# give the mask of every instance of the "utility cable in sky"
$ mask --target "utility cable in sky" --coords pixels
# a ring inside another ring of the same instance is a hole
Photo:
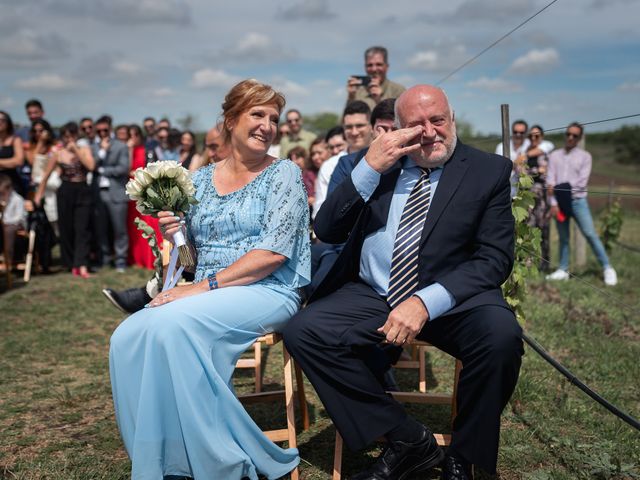
[[[470,59],[465,62],[443,78],[436,83],[436,85],[439,85],[448,79],[466,66],[474,61],[486,52],[520,28],[559,0],[553,0],[548,4],[514,28],[484,49],[476,55]]]

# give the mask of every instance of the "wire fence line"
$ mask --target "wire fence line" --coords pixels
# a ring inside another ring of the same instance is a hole
[[[568,192],[575,193],[586,193],[596,195],[626,196],[640,197],[640,192],[633,192],[611,191],[605,191],[593,190],[577,188],[567,188],[569,189],[561,188],[555,188],[554,186],[554,191]],[[528,188],[519,188],[522,190],[532,190],[532,186]]]
[[[436,85],[440,85],[444,82],[488,51],[515,32],[544,11],[559,0],[553,0],[535,13],[523,21],[518,25],[502,36],[486,47],[477,54],[463,63],[437,82]]]
[[[640,113],[635,113],[637,114],[633,114],[597,120],[585,122],[577,122],[582,126],[605,123],[625,119],[640,117]],[[475,141],[474,142],[475,145],[494,144],[499,143],[503,140],[501,135],[492,135],[483,139]],[[564,131],[573,122],[569,122],[566,126],[556,127],[549,129],[544,129],[544,133],[559,131]]]
[[[633,246],[625,244],[616,240],[614,243],[621,247],[625,249],[636,253],[640,253],[640,248],[638,247]]]
[[[567,272],[572,279],[574,279],[602,295],[602,296],[606,297],[625,309],[630,313],[637,315],[640,313],[640,306],[633,306],[623,301],[618,297],[591,283],[576,275],[571,272]],[[550,259],[545,258],[538,254],[524,247],[519,247],[533,257],[544,262],[551,267],[551,263]],[[554,266],[553,268],[558,268],[558,266]]]
[[[640,431],[640,422],[636,419],[608,401],[588,386],[563,365],[553,357],[533,338],[528,333],[523,333],[523,340],[548,363],[568,379],[571,384],[577,387],[591,398],[604,407],[613,414],[635,429]]]

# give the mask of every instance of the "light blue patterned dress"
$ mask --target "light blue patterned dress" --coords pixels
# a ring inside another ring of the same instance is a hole
[[[237,360],[259,335],[279,330],[300,307],[298,289],[310,281],[310,260],[307,197],[303,187],[300,170],[290,160],[277,160],[243,188],[222,197],[213,186],[214,165],[203,167],[194,174],[198,202],[187,215],[187,232],[198,253],[196,282],[210,274],[224,269],[250,250],[263,249],[283,254],[288,260],[272,274],[251,285],[222,288],[181,299],[159,307],[143,309],[127,318],[116,330],[111,338],[110,370],[116,418],[127,451],[132,461],[132,479],[162,480],[163,476],[180,475],[202,480],[238,480],[244,477],[256,480],[259,473],[270,479],[281,477],[293,469],[299,461],[297,449],[282,449],[267,439],[236,398],[230,381]]]

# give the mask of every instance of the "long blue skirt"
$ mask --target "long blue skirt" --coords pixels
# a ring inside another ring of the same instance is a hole
[[[128,317],[116,330],[111,338],[110,357],[110,370],[116,418],[126,449],[132,461],[132,479],[161,480],[164,476],[181,475],[201,480],[217,479],[232,480],[246,477],[257,480],[259,473],[270,479],[281,477],[296,467],[299,461],[297,449],[282,449],[268,439],[250,417],[234,394],[231,379],[238,358],[259,336],[281,329],[299,307],[296,293],[259,285],[224,288],[189,297],[156,308],[146,308]]]

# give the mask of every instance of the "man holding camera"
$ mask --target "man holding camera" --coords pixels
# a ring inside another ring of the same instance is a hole
[[[369,106],[371,110],[381,101],[388,98],[397,98],[401,93],[405,91],[405,87],[388,79],[386,75],[389,67],[388,60],[388,52],[385,47],[377,46],[369,47],[365,52],[365,70],[367,75],[363,76],[359,76],[355,75],[350,77],[347,84],[347,104],[357,100],[364,101]]]

